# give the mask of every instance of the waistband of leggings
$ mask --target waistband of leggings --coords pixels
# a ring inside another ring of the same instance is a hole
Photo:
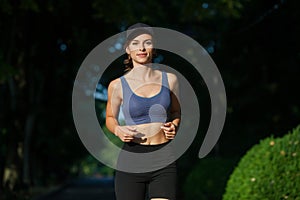
[[[128,142],[124,143],[123,147],[122,149],[130,152],[139,153],[145,153],[154,151],[158,150],[162,148],[171,142],[169,141],[167,142],[159,144],[147,145],[146,145],[133,142]]]

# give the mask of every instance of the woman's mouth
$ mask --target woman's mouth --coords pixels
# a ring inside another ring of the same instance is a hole
[[[138,57],[142,57],[142,58],[147,56],[147,53],[138,53],[137,55]]]

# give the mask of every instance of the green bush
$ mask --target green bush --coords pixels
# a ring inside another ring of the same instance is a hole
[[[233,169],[234,163],[236,163],[235,160],[222,158],[216,157],[218,158],[207,158],[199,160],[199,161],[192,170],[187,177],[184,184],[183,189],[185,199],[190,200],[194,199],[201,200],[216,200],[221,199],[223,194],[225,190],[226,183]]]
[[[223,196],[223,200],[274,200],[287,199],[300,200],[300,125],[291,132],[281,138],[276,138],[271,137],[263,140],[258,144],[252,147],[241,160],[231,175],[226,187],[226,191]]]

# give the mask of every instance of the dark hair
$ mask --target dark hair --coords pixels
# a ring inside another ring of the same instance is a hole
[[[127,72],[131,70],[132,68],[133,70],[133,64],[131,59],[128,55],[128,58],[123,61],[123,63],[125,66],[125,70],[123,71]]]
[[[153,29],[149,26],[145,24],[141,23],[137,23],[129,27],[126,32],[126,41],[124,47],[124,49],[129,45],[130,41],[134,39],[136,37],[142,34],[146,34],[144,33],[151,35],[153,38],[154,32],[153,34]],[[128,56],[123,62],[125,66],[125,72],[126,72],[130,71],[133,67],[133,64],[131,58]]]

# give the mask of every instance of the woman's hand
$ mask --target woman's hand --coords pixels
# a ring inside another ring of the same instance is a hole
[[[168,122],[164,124],[165,125],[161,127],[164,132],[166,139],[174,139],[177,131],[177,126],[175,126],[175,124],[171,122]]]
[[[123,142],[129,142],[133,140],[135,135],[139,134],[138,133],[136,129],[136,127],[132,126],[116,126],[114,132],[116,136],[120,138]]]

